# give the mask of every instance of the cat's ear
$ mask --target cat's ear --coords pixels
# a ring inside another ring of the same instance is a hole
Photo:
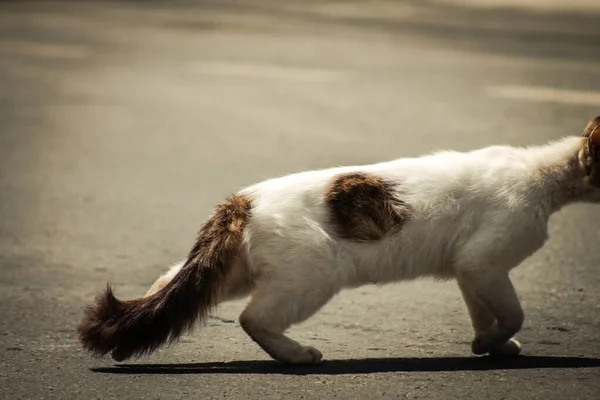
[[[589,138],[591,137],[593,133],[599,129],[600,123],[600,116],[596,116],[596,117],[589,121],[589,122],[584,130],[583,135],[584,137]]]
[[[586,168],[586,173],[588,181],[593,185],[600,188],[600,116],[597,116],[588,123],[584,131],[584,137],[588,139],[585,144]]]

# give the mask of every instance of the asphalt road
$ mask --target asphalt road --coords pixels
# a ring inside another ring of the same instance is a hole
[[[321,349],[328,362],[316,368],[288,368],[273,362],[241,331],[236,319],[245,302],[226,303],[200,328],[176,345],[124,365],[91,358],[79,348],[74,331],[84,306],[110,281],[121,298],[139,297],[168,264],[184,257],[203,219],[224,196],[256,181],[296,171],[346,164],[368,163],[444,149],[466,150],[494,144],[528,145],[579,133],[589,119],[600,113],[600,26],[597,14],[523,12],[518,10],[473,10],[411,2],[378,3],[295,1],[276,3],[197,3],[0,2],[0,399],[130,399],[226,398],[241,399],[296,398],[557,399],[600,399],[600,206],[578,205],[566,208],[551,219],[549,244],[512,273],[528,318],[520,335],[525,356],[501,360],[470,356],[470,323],[456,284],[423,281],[345,291],[313,318],[290,331],[291,336]]]

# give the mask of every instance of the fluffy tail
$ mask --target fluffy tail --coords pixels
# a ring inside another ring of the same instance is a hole
[[[110,285],[94,304],[86,308],[83,318],[78,328],[79,339],[84,348],[96,355],[103,356],[110,352],[114,360],[121,361],[135,355],[149,354],[164,343],[174,341],[183,333],[190,329],[197,320],[203,318],[217,302],[224,288],[228,267],[240,248],[243,230],[250,216],[251,202],[247,196],[234,195],[218,207],[213,215],[200,230],[196,242],[182,268],[163,289],[149,297],[125,301],[118,300],[113,294]]]

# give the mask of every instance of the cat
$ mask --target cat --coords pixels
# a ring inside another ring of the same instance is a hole
[[[471,347],[472,353],[510,356],[520,354],[521,346],[514,336],[521,329],[524,314],[508,272],[544,245],[548,237],[547,224],[550,216],[567,204],[579,201],[600,203],[600,115],[589,122],[582,137],[574,136],[540,146],[523,148],[496,146],[463,153],[447,151],[364,166],[351,166],[299,173],[258,183],[228,197],[201,228],[187,259],[159,278],[143,298],[125,301],[115,298],[109,285],[92,306],[87,307],[77,332],[84,348],[96,355],[110,354],[117,361],[150,353],[166,342],[173,342],[222,301],[252,296],[239,318],[240,327],[272,358],[286,364],[321,364],[323,355],[316,348],[302,345],[283,334],[287,328],[310,317],[342,289],[428,277],[456,280],[467,307],[475,334]]]

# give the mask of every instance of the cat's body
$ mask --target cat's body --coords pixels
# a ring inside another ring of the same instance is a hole
[[[523,312],[508,276],[509,271],[541,247],[547,239],[547,222],[552,213],[574,201],[600,201],[596,168],[596,146],[600,146],[600,117],[588,124],[584,137],[571,137],[543,146],[528,148],[497,146],[466,153],[446,152],[366,166],[344,167],[301,173],[265,181],[242,190],[220,206],[200,232],[199,237],[187,260],[158,279],[145,298],[124,302],[115,299],[109,291],[88,311],[80,327],[80,337],[85,347],[98,354],[112,353],[116,359],[149,352],[167,340],[174,339],[219,302],[249,295],[253,297],[240,318],[241,325],[252,338],[275,359],[288,363],[318,363],[322,355],[314,348],[302,346],[282,334],[288,327],[308,318],[341,290],[371,283],[381,284],[424,277],[457,280],[468,308],[476,335],[472,349],[475,353],[518,354],[521,346],[511,337],[521,328]]]

